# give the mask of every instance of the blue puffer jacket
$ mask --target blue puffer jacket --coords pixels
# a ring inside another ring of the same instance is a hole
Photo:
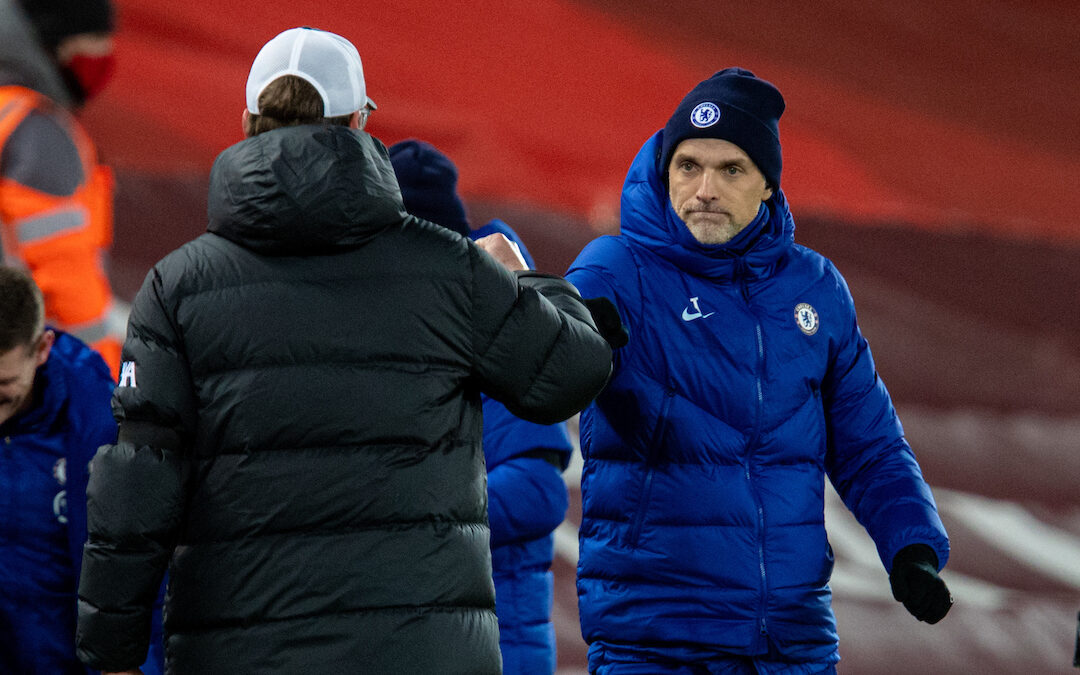
[[[484,426],[483,443],[488,475],[489,514],[493,576],[504,674],[555,673],[556,651],[554,628],[551,619],[553,596],[553,531],[564,519],[568,505],[568,493],[559,468],[533,453],[539,450],[553,451],[566,467],[572,447],[563,424],[546,426],[530,423],[513,416],[500,403],[485,397],[483,403]]]
[[[35,382],[35,406],[0,425],[0,652],[0,673],[84,674],[89,672],[75,656],[76,593],[86,529],[86,504],[87,466],[99,446],[116,441],[117,427],[109,406],[114,384],[105,363],[98,354],[72,336],[58,331],[48,361],[39,368]],[[162,673],[162,654],[160,645],[143,667],[147,675]],[[158,634],[154,644],[161,645],[159,621],[154,624]]]
[[[933,501],[857,323],[853,302],[842,276],[825,257],[793,242],[794,222],[779,190],[758,216],[764,222],[752,245],[739,256],[723,246],[699,245],[672,209],[656,165],[661,131],[645,144],[630,169],[622,196],[622,235],[592,241],[573,264],[567,277],[585,297],[606,296],[616,303],[631,339],[617,354],[616,371],[604,392],[582,416],[583,502],[578,588],[582,630],[586,641],[668,645],[673,652],[762,654],[770,640],[783,655],[798,661],[825,661],[836,656],[837,637],[828,584],[834,561],[822,518],[825,475],[873,539],[886,569],[899,549],[914,542],[931,545],[944,567],[949,543]]]
[[[551,616],[553,597],[553,531],[564,519],[568,505],[568,493],[560,471],[569,463],[572,446],[564,424],[540,425],[525,421],[511,414],[502,404],[483,395],[483,446],[487,469],[492,562],[503,669],[505,675],[530,675],[556,672],[556,641]],[[502,221],[495,220],[469,233],[474,240],[500,232],[516,243],[529,266],[534,267],[532,258],[518,235]],[[541,454],[558,457],[558,467],[543,458]]]

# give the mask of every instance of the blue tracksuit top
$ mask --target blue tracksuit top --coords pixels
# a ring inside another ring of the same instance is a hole
[[[630,335],[629,344],[616,352],[615,371],[606,389],[581,417],[581,445],[584,461],[578,590],[582,631],[586,641],[670,646],[673,653],[762,655],[771,641],[782,654],[795,661],[827,661],[837,654],[837,637],[828,584],[834,561],[823,522],[825,475],[874,541],[886,569],[899,549],[914,542],[931,545],[944,567],[949,542],[932,498],[859,327],[846,282],[828,259],[794,242],[794,222],[779,189],[763,210],[764,225],[742,254],[698,243],[672,209],[656,163],[662,131],[646,142],[631,166],[622,194],[620,235],[591,241],[566,275],[584,297],[607,296],[616,304]]]
[[[499,402],[483,395],[483,446],[487,468],[492,562],[503,669],[507,675],[529,675],[556,672],[556,641],[551,616],[553,600],[553,531],[564,519],[568,506],[568,493],[560,471],[569,462],[572,446],[564,424],[538,425],[515,417]],[[519,236],[502,221],[494,220],[469,234],[474,240],[493,233],[502,233],[517,244],[530,268],[535,264]],[[560,458],[561,468],[528,453],[537,450],[554,451]]]
[[[86,539],[86,490],[89,462],[100,445],[115,442],[118,428],[109,406],[114,384],[104,360],[78,339],[58,331],[48,359],[36,372],[33,407],[0,425],[0,641],[0,673],[88,674],[75,655],[76,593],[84,543]],[[143,668],[146,675],[162,673],[162,647],[156,646]],[[160,616],[155,617],[156,644],[160,645]]]

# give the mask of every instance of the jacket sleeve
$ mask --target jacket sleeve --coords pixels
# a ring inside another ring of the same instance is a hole
[[[567,487],[558,468],[543,459],[531,457],[516,457],[496,467],[488,473],[489,519],[491,531],[491,543],[493,547],[520,541],[527,541],[548,535],[564,520],[569,502]]]
[[[66,449],[66,498],[68,509],[68,521],[67,525],[69,550],[77,584],[81,570],[83,550],[87,537],[86,506],[86,493],[89,474],[89,464],[97,448],[104,444],[115,443],[117,436],[116,423],[108,413],[108,404],[113,388],[112,380],[105,380],[103,372],[100,377],[86,378],[74,384],[80,388],[78,402],[71,404],[86,408],[93,407],[93,411],[88,410],[79,414],[80,433],[74,437],[75,442]],[[97,376],[97,368],[90,370]],[[100,369],[104,371],[107,366],[101,365]],[[95,353],[92,357],[101,361]],[[76,413],[71,413],[73,420]]]
[[[482,391],[504,404],[512,414],[532,422],[548,424],[565,420],[587,406],[605,385],[611,369],[611,350],[607,342],[597,331],[588,310],[574,287],[562,278],[529,271],[511,274],[475,245],[470,245],[473,279],[474,371]]]
[[[835,345],[828,374],[822,384],[822,395],[828,434],[826,468],[832,482],[846,505],[868,532],[875,543],[881,560],[888,571],[896,553],[908,544],[922,543],[931,546],[937,555],[940,569],[945,566],[949,552],[949,542],[929,486],[924,479],[914,454],[906,439],[889,394],[877,373],[868,344],[858,327],[852,299],[844,280],[835,271],[841,306],[847,310],[846,329]]]
[[[568,505],[568,491],[560,470],[569,462],[572,446],[564,424],[538,425],[513,416],[499,403],[485,397],[483,403],[483,444],[488,473],[489,515],[492,546],[536,539],[552,532],[564,519]]]
[[[110,671],[133,669],[145,661],[151,633],[151,614],[178,535],[186,490],[187,474],[184,456],[190,447],[197,416],[191,377],[171,309],[164,304],[159,268],[153,269],[135,300],[124,347],[120,381],[113,398],[113,413],[120,425],[117,443],[100,447],[92,462],[87,494],[88,540],[84,550],[76,640],[78,657],[90,667]]]
[[[641,284],[641,267],[620,237],[602,236],[588,244],[570,266],[566,275],[566,280],[573,284],[583,298],[589,299],[600,297],[608,299],[615,306],[620,321],[630,340],[629,346],[614,350],[613,361],[613,371],[618,372],[623,360],[637,347],[632,343],[636,319],[642,312],[639,288]]]

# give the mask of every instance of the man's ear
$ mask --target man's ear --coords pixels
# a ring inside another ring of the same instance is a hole
[[[55,333],[51,330],[45,330],[40,338],[35,348],[35,367],[40,366],[47,361],[55,340]]]
[[[773,196],[774,192],[772,186],[767,183],[766,184],[761,201],[767,201]]]
[[[363,126],[360,121],[360,112],[356,111],[351,114],[349,121],[349,128],[355,130],[362,130]]]
[[[250,118],[250,114],[246,107],[245,107],[242,114],[242,129],[245,137],[250,137],[249,130]]]

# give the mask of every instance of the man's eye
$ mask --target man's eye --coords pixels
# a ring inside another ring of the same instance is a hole
[[[733,165],[729,165],[726,169],[727,174],[732,176],[737,175],[740,171],[739,167]]]
[[[695,167],[694,163],[687,161],[685,161],[680,164],[680,169],[685,172],[692,171]]]

